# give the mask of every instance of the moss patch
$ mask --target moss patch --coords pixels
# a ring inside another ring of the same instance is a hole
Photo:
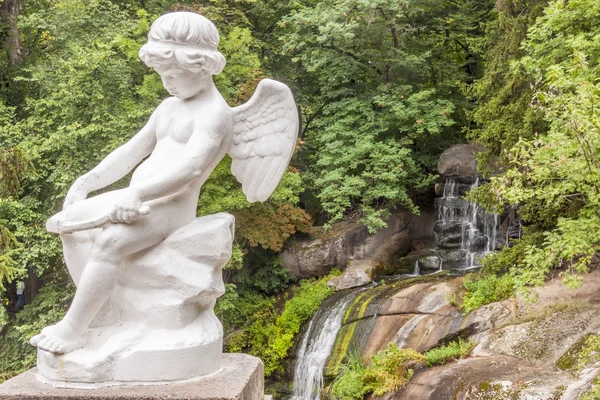
[[[577,366],[579,361],[580,354],[583,349],[584,348],[588,338],[592,334],[588,334],[582,338],[574,344],[556,361],[555,366],[564,371],[570,370],[574,370]]]
[[[525,335],[512,348],[514,352],[519,358],[544,361],[553,357],[557,348],[576,332],[582,332],[586,330],[596,310],[587,310],[582,306],[568,308],[563,311],[555,313],[543,319],[537,320],[530,322]]]
[[[510,386],[506,386],[501,384],[488,381],[484,381],[477,384],[471,385],[466,391],[466,398],[481,400],[519,400],[521,393],[525,386],[521,384],[514,384]],[[458,398],[459,392],[456,392],[454,398]]]
[[[580,400],[599,400],[600,398],[600,375],[598,376],[597,376],[590,390],[583,395]]]

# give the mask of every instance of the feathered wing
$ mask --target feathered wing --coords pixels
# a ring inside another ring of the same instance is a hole
[[[243,191],[250,202],[267,200],[279,183],[291,159],[295,146],[299,128],[299,118],[297,109],[290,89],[283,83],[268,79],[264,79],[259,84],[252,98],[246,104],[233,108],[233,131],[231,144],[228,152],[232,159],[232,172],[241,184]]]

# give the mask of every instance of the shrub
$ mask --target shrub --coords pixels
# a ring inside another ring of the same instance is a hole
[[[476,276],[470,275],[466,277],[463,284],[465,290],[462,307],[464,312],[468,313],[484,305],[509,298],[514,294],[514,285],[513,278],[507,274],[501,276],[491,275],[478,275]]]
[[[475,346],[475,345],[470,339],[466,342],[460,339],[458,341],[452,342],[445,346],[440,346],[429,351],[425,354],[426,366],[428,367],[445,364],[446,362],[463,358],[467,356]]]
[[[35,366],[36,356],[35,348],[29,344],[29,339],[40,332],[45,326],[58,322],[65,314],[74,292],[75,286],[70,284],[51,284],[42,288],[32,304],[26,305],[24,309],[7,325],[0,341],[0,381],[7,379]]]
[[[293,292],[293,296],[285,302],[280,314],[276,305],[277,298],[268,298],[261,294],[247,290],[242,294],[238,294],[232,285],[228,286],[227,291],[216,307],[217,315],[221,315],[226,331],[233,332],[227,339],[227,350],[231,352],[240,352],[244,351],[261,358],[265,365],[265,375],[268,376],[281,369],[281,361],[286,358],[303,323],[309,319],[327,297],[333,293],[333,289],[326,286],[327,281],[334,275],[339,275],[340,271],[335,271],[330,274],[316,281],[312,280],[304,280]],[[236,328],[240,330],[233,333]]]
[[[412,349],[399,349],[395,344],[390,343],[387,349],[380,351],[372,357],[372,361],[364,376],[364,380],[375,396],[380,396],[388,392],[395,391],[403,387],[409,382],[413,375],[413,367],[418,363],[425,361],[424,356]]]
[[[400,349],[394,343],[390,343],[387,348],[372,356],[370,365],[366,366],[358,355],[350,355],[348,359],[340,368],[340,372],[330,387],[330,393],[334,399],[346,400],[363,399],[366,394],[372,393],[376,396],[381,396],[386,393],[398,390],[406,385],[412,379],[414,366],[425,361],[425,357],[421,354],[412,349]]]
[[[359,354],[353,353],[348,355],[346,362],[340,366],[340,371],[331,385],[328,392],[333,399],[346,400],[363,400],[365,395],[371,391],[369,389],[365,384],[363,379],[366,372],[367,368],[363,360],[361,359]]]

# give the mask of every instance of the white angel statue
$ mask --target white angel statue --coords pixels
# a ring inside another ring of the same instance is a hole
[[[106,304],[122,273],[124,259],[156,247],[176,232],[196,221],[196,209],[201,187],[217,165],[228,153],[232,159],[232,171],[241,184],[249,202],[266,201],[277,186],[288,165],[295,146],[299,124],[297,109],[290,90],[286,85],[269,79],[262,80],[250,101],[240,107],[230,108],[213,83],[212,76],[221,72],[226,60],[217,49],[219,35],[213,23],[201,15],[187,12],[175,12],[161,16],[152,24],[148,42],[140,50],[140,58],[160,75],[165,88],[172,96],[163,101],[153,113],[148,122],[132,139],[111,153],[93,169],[76,180],[66,196],[63,211],[50,219],[46,225],[49,230],[61,234],[67,265],[77,287],[74,299],[65,317],[55,325],[47,327],[31,340],[31,344],[48,353],[63,355],[85,347],[90,335],[85,332],[95,326],[97,316],[105,312]],[[87,198],[88,194],[112,184],[134,170],[129,187]],[[73,239],[82,234],[87,247]],[[216,288],[212,300],[222,293],[222,289]],[[216,247],[215,243],[202,243],[198,246]]]

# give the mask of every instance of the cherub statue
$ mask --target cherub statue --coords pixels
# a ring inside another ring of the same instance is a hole
[[[31,339],[31,344],[38,347],[38,367],[41,353],[59,356],[78,351],[92,351],[86,344],[90,337],[88,330],[103,325],[112,326],[126,315],[109,304],[109,296],[116,296],[124,284],[121,278],[128,268],[124,260],[148,259],[154,250],[167,243],[174,234],[184,238],[195,233],[179,233],[196,222],[208,230],[212,219],[202,225],[195,217],[200,188],[227,153],[232,157],[232,172],[242,184],[243,190],[250,202],[266,200],[274,190],[286,169],[294,149],[299,125],[297,110],[290,90],[286,85],[272,80],[263,80],[248,103],[231,109],[213,84],[213,75],[220,73],[225,65],[225,58],[217,49],[219,35],[214,24],[201,15],[187,12],[174,12],[160,17],[152,24],[147,43],[140,50],[140,58],[160,75],[164,86],[171,95],[158,106],[145,126],[129,141],[111,153],[93,169],[76,180],[66,196],[63,211],[50,219],[47,224],[48,229],[61,235],[67,265],[78,289],[66,316],[55,325],[44,328],[41,333]],[[125,176],[134,169],[129,186],[124,189],[107,192],[88,199],[88,194],[108,186]],[[208,243],[196,243],[194,248],[205,246],[200,252],[210,252],[221,244],[211,242],[211,231],[207,231]],[[206,303],[210,309],[223,290],[216,283]],[[206,255],[205,260],[218,259],[222,268],[224,250],[215,250],[217,255]],[[143,268],[136,281],[128,284],[136,289],[144,283]],[[201,294],[191,298],[200,305]],[[226,221],[227,230],[234,222],[230,219]],[[187,259],[195,259],[191,249]],[[230,237],[226,245],[232,246]],[[172,245],[175,252],[179,245]]]

